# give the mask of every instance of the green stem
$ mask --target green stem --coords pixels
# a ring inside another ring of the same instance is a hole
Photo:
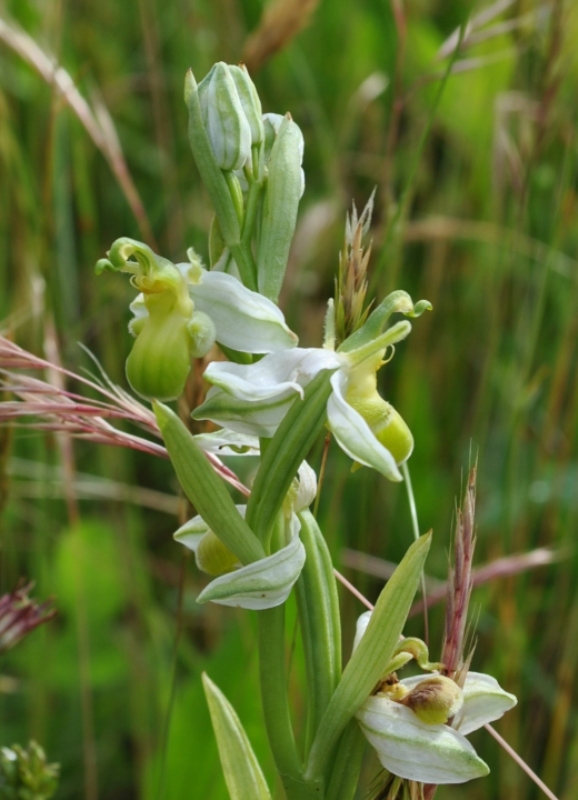
[[[406,488],[412,524],[414,540],[417,541],[420,535],[417,511],[409,469],[406,461],[401,466],[403,476]],[[420,582],[424,612],[424,638],[427,645],[429,645],[429,623],[427,609],[427,594],[425,578],[425,573],[422,571]]]
[[[257,291],[257,266],[248,242],[240,241],[234,244],[227,243],[230,251],[237,265],[243,284],[253,291]]]
[[[330,553],[316,521],[309,510],[299,513],[301,525],[300,537],[306,551],[306,562],[296,585],[299,619],[302,636],[308,687],[308,715],[306,749],[306,754],[341,676],[341,632],[337,591]]]
[[[296,398],[285,416],[262,458],[248,503],[246,517],[247,523],[261,542],[267,541],[271,527],[301,463],[306,456],[325,423],[327,402],[332,390],[330,382],[331,370],[322,370],[305,389],[303,400]]]
[[[246,203],[245,215],[242,228],[241,241],[248,245],[250,243],[254,228],[260,198],[263,187],[263,183],[259,181],[253,181],[250,185]]]
[[[335,759],[332,765],[332,770],[326,794],[326,800],[353,800],[356,792],[366,741],[365,737],[355,719],[348,724],[341,738]]]
[[[238,178],[232,171],[223,171],[223,175],[224,175],[240,226],[243,226],[244,214],[244,208],[243,197]]]
[[[263,710],[268,737],[275,762],[289,800],[322,800],[323,795],[319,784],[305,782],[302,765],[298,754],[289,712],[285,655],[285,614],[284,605],[258,612],[258,636],[260,681]]]

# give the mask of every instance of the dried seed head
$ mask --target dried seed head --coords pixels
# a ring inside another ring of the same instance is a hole
[[[369,229],[373,212],[374,190],[360,217],[354,204],[351,213],[346,218],[346,228],[343,248],[339,257],[339,267],[335,288],[335,348],[364,324],[370,309],[370,304],[366,304],[366,297],[368,286],[367,269],[371,251],[371,244],[364,250],[363,240]]]

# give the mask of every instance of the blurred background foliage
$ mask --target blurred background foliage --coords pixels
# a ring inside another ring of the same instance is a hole
[[[574,545],[578,521],[578,273],[577,162],[578,7],[570,0],[270,0],[130,0],[1,0],[0,13],[0,320],[19,344],[79,371],[91,365],[77,343],[89,346],[114,380],[126,386],[123,365],[130,343],[127,328],[130,285],[112,275],[95,279],[93,265],[121,234],[145,240],[165,256],[180,261],[191,244],[206,256],[211,210],[189,151],[182,88],[186,67],[202,78],[215,60],[248,62],[266,111],[290,112],[304,131],[307,186],[281,304],[304,345],[320,344],[325,303],[331,293],[346,211],[353,199],[361,208],[376,185],[371,288],[379,297],[395,286],[434,303],[383,373],[383,391],[409,423],[417,442],[410,464],[422,530],[435,529],[428,571],[437,581],[445,579],[454,505],[468,464],[478,454],[478,565],[492,564],[490,578],[473,595],[478,641],[473,667],[494,674],[521,702],[497,727],[563,800],[578,796],[578,724],[575,677],[578,658],[578,553]],[[272,773],[259,707],[252,615],[194,603],[203,580],[170,537],[186,512],[168,461],[21,429],[0,431],[0,593],[12,590],[22,576],[35,579],[37,597],[54,596],[59,615],[3,659],[0,677],[0,746],[36,738],[63,768],[59,799],[220,800],[226,796],[199,677],[205,669],[235,705],[269,777]],[[348,459],[332,447],[319,512],[337,566],[373,601],[391,562],[397,562],[412,538],[405,489],[363,469],[350,475]],[[473,742],[493,769],[489,779],[439,791],[439,798],[527,800],[540,794],[483,730]],[[471,20],[440,100],[438,94],[457,26]],[[291,675],[298,727],[305,699],[298,644]],[[346,657],[360,603],[342,591]],[[430,611],[430,641],[434,656],[441,646],[443,608]],[[501,576],[496,559],[525,553],[526,570]],[[419,615],[408,628],[423,634]],[[321,443],[311,462],[319,466]]]

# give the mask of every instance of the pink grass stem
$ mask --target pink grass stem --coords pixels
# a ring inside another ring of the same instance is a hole
[[[365,598],[363,594],[352,585],[338,570],[334,569],[334,575],[348,590],[352,594],[370,610],[373,610],[374,606]]]
[[[485,724],[484,727],[490,734],[500,745],[504,750],[518,765],[542,791],[550,800],[558,800],[557,796],[553,793],[539,777],[508,743],[490,724]]]

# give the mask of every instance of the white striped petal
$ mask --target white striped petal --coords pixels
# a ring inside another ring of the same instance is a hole
[[[258,456],[260,452],[259,442],[257,437],[248,435],[242,435],[233,431],[225,429],[221,429],[214,432],[194,435],[194,439],[203,451],[219,456]]]
[[[392,773],[406,779],[433,784],[453,784],[462,783],[488,774],[489,769],[483,760],[478,757],[474,749],[464,736],[446,725],[430,725],[421,721],[410,709],[383,696],[371,696],[361,707],[356,715],[364,734],[374,748],[382,765]]]
[[[197,309],[205,312],[214,322],[217,332],[217,341],[230,348],[247,353],[269,353],[295,348],[299,339],[288,327],[281,311],[273,302],[256,292],[250,290],[233,276],[223,272],[203,270],[200,282],[189,286],[189,292]]]
[[[305,550],[293,525],[293,535],[289,544],[272,555],[219,577],[212,581],[196,599],[200,603],[211,601],[224,605],[259,610],[275,607],[285,602],[303,567],[305,560]]]

